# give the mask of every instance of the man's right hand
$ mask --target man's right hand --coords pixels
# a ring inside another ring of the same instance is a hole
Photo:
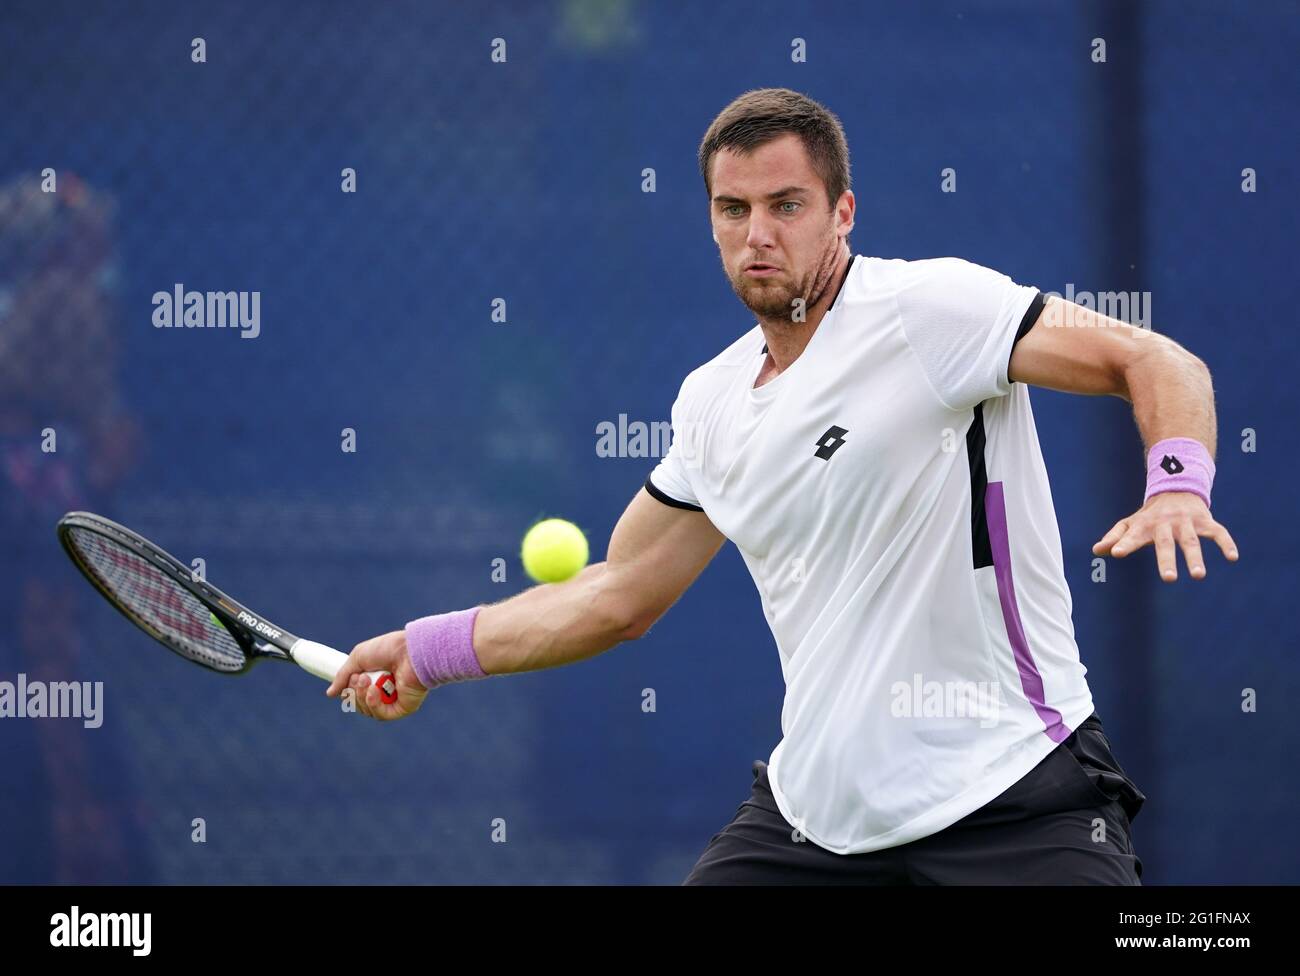
[[[400,630],[381,635],[356,645],[326,691],[328,697],[337,697],[347,690],[354,695],[358,712],[381,721],[386,721],[406,717],[419,709],[428,693],[416,676],[407,651],[405,630]],[[368,671],[385,671],[392,674],[397,687],[397,701],[391,704],[384,703],[367,675]]]

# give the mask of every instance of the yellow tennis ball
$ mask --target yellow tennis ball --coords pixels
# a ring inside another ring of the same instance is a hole
[[[587,562],[589,554],[588,543],[582,531],[573,523],[562,519],[552,518],[536,523],[526,534],[522,542],[521,556],[525,570],[532,579],[540,583],[553,583],[569,579],[583,569]]]

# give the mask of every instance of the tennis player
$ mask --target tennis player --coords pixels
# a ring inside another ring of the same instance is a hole
[[[537,586],[502,602],[428,617],[358,645],[327,693],[357,688],[359,710],[381,720],[409,715],[438,684],[567,665],[643,635],[690,585],[729,538],[745,558],[776,643],[786,684],[781,740],[767,761],[753,763],[751,795],[703,851],[685,883],[1141,883],[1130,826],[1145,798],[1116,760],[1101,729],[1074,636],[1059,533],[1027,386],[1129,400],[1147,451],[1147,486],[1141,507],[1105,532],[1092,552],[1122,558],[1152,543],[1162,579],[1175,581],[1178,546],[1193,580],[1206,577],[1202,535],[1236,561],[1236,544],[1209,512],[1216,428],[1211,378],[1204,363],[1171,340],[1020,285],[1002,274],[955,257],[910,261],[853,254],[848,243],[855,212],[846,139],[838,119],[822,105],[788,89],[763,89],[740,96],[712,122],[698,153],[724,273],[757,324],[685,378],[671,411],[675,440],[614,528],[606,558],[565,583]],[[390,669],[400,685],[399,702],[385,706],[360,671]]]

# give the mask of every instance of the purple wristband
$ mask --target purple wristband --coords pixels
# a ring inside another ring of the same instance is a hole
[[[418,680],[427,689],[454,682],[489,677],[478,661],[472,642],[475,621],[481,607],[424,617],[408,623],[405,628],[408,653]]]
[[[1176,437],[1158,441],[1149,451],[1147,461],[1147,485],[1144,503],[1156,494],[1164,492],[1190,492],[1198,495],[1209,508],[1211,488],[1215,472],[1215,466],[1205,446],[1194,438]]]

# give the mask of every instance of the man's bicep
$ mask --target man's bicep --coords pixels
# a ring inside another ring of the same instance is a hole
[[[1086,395],[1113,395],[1127,398],[1125,368],[1136,356],[1168,340],[1053,295],[1047,303],[1037,321],[1015,345],[1008,367],[1009,380],[1065,392]]]
[[[633,606],[633,615],[645,630],[679,598],[720,550],[725,538],[702,511],[672,506],[657,500],[643,487],[632,500],[618,522],[612,535],[606,560],[608,572],[613,575],[621,592]]]

